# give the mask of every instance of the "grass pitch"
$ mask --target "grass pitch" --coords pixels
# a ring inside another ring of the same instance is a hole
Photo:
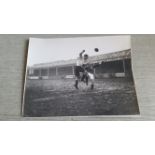
[[[81,82],[79,85],[79,90],[76,90],[73,85],[74,85],[74,80],[70,79],[50,80],[27,80],[25,96],[24,112],[24,116],[36,116],[34,117],[43,116],[72,116],[105,115],[130,115],[139,114],[139,110],[135,91],[132,79],[118,78],[114,78],[112,79],[104,79],[95,81],[95,89],[90,91],[90,85],[88,86]]]

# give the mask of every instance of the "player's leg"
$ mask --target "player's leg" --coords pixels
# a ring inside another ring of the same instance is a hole
[[[95,89],[94,88],[95,77],[93,73],[88,73],[88,76],[91,82],[91,89]]]
[[[88,84],[89,78],[87,70],[85,74],[85,80],[87,86]]]
[[[78,87],[78,78],[77,80],[76,78],[75,83],[74,85],[76,89],[80,89]]]
[[[80,73],[84,73],[84,69],[80,66],[76,66],[74,71],[75,75],[75,84],[74,85],[76,89],[78,89],[78,85],[80,79],[81,81],[81,77]]]
[[[80,72],[82,73],[81,80],[83,83],[85,80],[85,71],[83,67],[80,67]]]
[[[83,71],[82,74],[81,81],[84,82],[85,78],[85,73]]]
[[[79,68],[80,67],[76,66],[74,71],[75,75],[75,82],[74,86],[77,90],[78,88],[78,83],[80,75]]]

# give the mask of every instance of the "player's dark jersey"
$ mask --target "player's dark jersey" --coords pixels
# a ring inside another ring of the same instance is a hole
[[[86,63],[88,64],[83,64],[82,67],[83,67],[85,71],[92,73],[94,73],[94,66],[92,64]]]

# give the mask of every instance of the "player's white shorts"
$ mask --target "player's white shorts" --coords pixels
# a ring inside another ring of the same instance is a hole
[[[94,80],[95,79],[94,74],[88,72],[88,77],[92,80]]]

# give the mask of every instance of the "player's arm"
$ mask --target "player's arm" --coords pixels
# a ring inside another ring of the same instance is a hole
[[[79,57],[82,58],[83,53],[85,53],[85,51],[84,49],[81,53],[80,51]]]

